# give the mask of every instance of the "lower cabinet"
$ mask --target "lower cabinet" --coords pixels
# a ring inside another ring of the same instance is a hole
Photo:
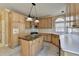
[[[52,34],[52,44],[54,44],[54,45],[59,47],[59,35]]]
[[[51,40],[52,38],[51,34],[46,34],[48,35],[44,35],[44,41],[49,42],[53,41]]]
[[[51,43],[56,46],[59,47],[59,35],[53,34],[45,34],[43,35],[44,37],[44,41],[47,42]]]
[[[41,37],[35,39],[31,41],[23,40],[25,39],[20,39],[21,45],[21,55],[24,56],[34,56],[38,54],[43,47],[43,36],[39,36]]]

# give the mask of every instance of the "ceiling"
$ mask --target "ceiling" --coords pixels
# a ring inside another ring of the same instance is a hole
[[[64,3],[36,3],[37,15],[38,17],[43,16],[53,16],[62,14],[61,11],[65,11],[66,4]],[[30,3],[0,3],[0,6],[8,8],[23,14],[26,15],[28,15],[31,7],[33,5]],[[35,16],[35,9],[33,9],[31,15],[31,16]]]

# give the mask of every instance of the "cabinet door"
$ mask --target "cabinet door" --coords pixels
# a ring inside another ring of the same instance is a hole
[[[76,24],[79,28],[79,4],[77,2],[76,5]]]
[[[59,36],[57,35],[52,34],[52,42],[55,46],[59,46]]]
[[[76,3],[76,15],[79,15],[79,3]]]
[[[48,42],[51,42],[51,34],[50,34],[46,37],[48,38]]]
[[[38,21],[40,21],[38,25],[38,28],[52,28],[52,18],[43,18]]]
[[[38,47],[37,49],[37,39],[36,39],[31,42],[33,42],[32,44],[32,48],[31,51],[32,49],[32,54],[30,55],[35,55],[37,51]]]
[[[19,43],[18,42],[19,30],[19,23],[15,22],[15,24],[13,21],[12,26],[11,39],[12,40],[11,43],[12,41],[11,46],[12,48],[16,47]]]
[[[79,27],[79,4],[77,3],[70,3],[69,5],[68,3],[67,14],[69,16],[73,16],[74,21],[72,26],[75,27]],[[70,20],[71,20],[71,19],[70,18]]]
[[[30,56],[30,42],[26,41],[22,39],[20,39],[21,43],[21,55],[24,56]]]
[[[24,19],[22,15],[21,17],[21,15],[17,13],[12,11],[11,13],[10,11],[9,17],[10,17],[9,21],[10,25],[9,29],[10,27],[10,32],[9,32],[11,37],[10,37],[8,41],[10,42],[8,42],[9,46],[10,47],[14,48],[15,46],[19,45],[19,39],[18,38],[19,34],[23,32],[24,30],[24,22],[23,24],[24,20],[23,22]]]
[[[47,35],[44,36],[44,41],[51,42],[51,34],[49,34]]]
[[[40,19],[40,21],[38,25],[39,28],[44,28],[45,24],[44,26],[45,23],[45,20],[44,19]]]
[[[19,22],[19,14],[15,12],[11,12],[12,22]]]
[[[44,40],[44,36],[41,36],[41,38],[39,38],[39,46],[40,46],[38,50],[40,51],[43,47],[44,43],[43,38]]]
[[[20,15],[19,16],[19,30],[20,30],[19,34],[26,32],[25,31],[25,20],[24,16]]]
[[[18,47],[18,34],[14,34],[13,37],[13,44],[12,48],[16,47],[17,45]]]
[[[32,25],[31,22],[27,21],[25,21],[25,27],[26,29],[31,28]]]

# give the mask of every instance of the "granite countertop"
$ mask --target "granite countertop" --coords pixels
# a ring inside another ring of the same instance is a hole
[[[35,39],[40,37],[42,35],[38,34],[36,35],[29,35],[23,36],[19,36],[19,39],[23,39],[29,41],[35,40]]]

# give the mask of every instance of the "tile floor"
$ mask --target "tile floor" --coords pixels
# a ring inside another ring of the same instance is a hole
[[[44,44],[44,48],[42,49],[41,50],[37,55],[38,56],[58,56],[58,48],[53,45],[49,43],[45,42]],[[17,47],[13,49],[7,47],[4,47],[0,48],[0,56],[20,56],[20,47]]]

